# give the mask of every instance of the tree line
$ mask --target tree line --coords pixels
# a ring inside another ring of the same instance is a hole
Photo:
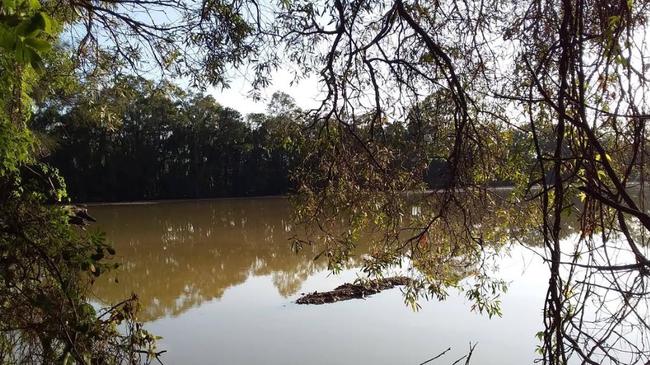
[[[245,117],[235,110],[221,106],[212,96],[184,92],[170,83],[158,84],[135,76],[124,76],[116,79],[113,85],[83,98],[70,108],[46,107],[38,111],[32,120],[33,128],[42,132],[52,142],[47,161],[58,169],[65,178],[70,196],[77,201],[119,201],[156,199],[199,198],[285,194],[291,190],[290,171],[299,159],[299,146],[295,131],[300,126],[295,117],[296,107],[287,95],[276,92],[269,104],[269,112],[265,114],[252,114]]]
[[[58,169],[65,180],[69,196],[74,200],[85,202],[282,195],[296,191],[296,183],[291,174],[300,166],[305,170],[314,169],[314,156],[308,157],[309,142],[319,138],[319,128],[309,127],[304,115],[290,96],[282,92],[275,92],[268,104],[267,112],[243,115],[236,110],[221,105],[210,95],[185,91],[170,82],[156,82],[132,75],[118,75],[105,87],[81,83],[76,85],[74,102],[66,103],[66,98],[55,95],[39,103],[29,125],[46,144],[43,161]],[[397,153],[398,164],[411,166],[417,173],[423,188],[434,189],[446,187],[450,182],[451,173],[445,157],[446,142],[452,133],[451,126],[415,106],[405,123],[388,123],[380,127],[368,125],[359,126],[359,133],[375,133],[381,136],[386,146]],[[511,149],[526,148],[526,136],[503,128],[498,132]],[[510,184],[511,179],[492,180],[493,184]]]

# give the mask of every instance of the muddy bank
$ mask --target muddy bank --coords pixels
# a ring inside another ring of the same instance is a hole
[[[394,288],[395,286],[406,285],[410,283],[412,279],[401,276],[373,280],[365,283],[355,284],[347,283],[340,286],[331,291],[323,292],[316,292],[304,294],[295,302],[298,304],[322,304],[354,299],[359,299],[374,294],[378,293],[384,290]]]

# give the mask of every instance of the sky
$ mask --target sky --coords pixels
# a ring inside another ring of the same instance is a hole
[[[272,84],[261,92],[262,99],[257,101],[250,97],[251,85],[247,80],[252,78],[252,73],[245,69],[239,70],[230,70],[228,73],[230,77],[230,86],[227,90],[220,87],[207,87],[206,93],[212,95],[219,104],[236,110],[244,115],[252,113],[262,113],[266,111],[268,102],[274,92],[279,91],[285,92],[294,98],[297,106],[303,109],[315,108],[319,105],[319,96],[323,94],[319,92],[318,79],[316,75],[310,78],[304,79],[299,82],[292,84],[293,77],[290,70],[278,70],[272,73]],[[179,16],[166,7],[163,11],[156,11],[144,13],[139,5],[135,5],[125,10],[131,12],[137,19],[146,23],[157,24],[173,24]],[[76,40],[84,36],[86,29],[80,24],[69,26],[62,38],[74,44]],[[154,67],[150,70],[141,70],[138,74],[151,79],[157,79],[161,76],[159,71]],[[180,87],[189,88],[189,81],[180,77],[174,80]],[[98,34],[98,38],[106,38],[105,34]]]
[[[292,76],[290,72],[285,70],[278,70],[273,73],[271,85],[261,92],[262,100],[257,101],[252,99],[248,94],[252,87],[245,74],[237,73],[231,78],[230,88],[226,89],[211,87],[206,90],[208,94],[212,95],[219,104],[236,110],[245,115],[251,113],[262,113],[266,111],[267,104],[274,92],[279,91],[286,93],[295,99],[296,105],[303,109],[309,109],[318,106],[320,95],[318,81],[316,76],[302,80],[292,85]]]

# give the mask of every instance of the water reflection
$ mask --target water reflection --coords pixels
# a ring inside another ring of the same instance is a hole
[[[357,270],[345,270],[341,276],[329,277],[325,260],[314,260],[318,248],[307,246],[298,253],[291,252],[289,238],[297,233],[290,223],[291,208],[284,198],[174,202],[134,205],[92,206],[90,210],[117,249],[121,268],[100,278],[93,289],[98,299],[107,304],[118,302],[134,292],[139,295],[143,309],[141,317],[155,333],[164,337],[163,348],[168,349],[169,363],[285,364],[290,363],[372,363],[377,364],[420,363],[433,351],[451,346],[461,352],[470,340],[480,342],[476,363],[499,363],[508,364],[531,363],[538,342],[533,335],[541,329],[541,313],[548,281],[548,271],[541,257],[519,245],[512,246],[513,257],[499,260],[498,276],[511,284],[502,304],[504,317],[490,320],[469,311],[470,305],[463,295],[452,295],[444,302],[423,302],[423,310],[415,315],[404,306],[402,293],[396,290],[379,294],[368,301],[352,301],[324,307],[301,307],[291,304],[300,290],[327,290],[346,281],[354,280]],[[455,274],[459,280],[476,270],[474,260],[463,261],[463,254],[451,248],[446,256],[437,251],[446,238],[441,232],[433,232],[431,250],[438,252],[429,271],[441,276]],[[542,234],[534,229],[522,229],[509,219],[489,221],[482,233],[499,232],[528,246],[540,246]],[[569,247],[579,240],[577,213],[566,220],[561,235]],[[426,208],[414,205],[410,217],[417,217],[426,212]],[[315,359],[312,354],[321,352],[323,347],[338,349]],[[367,251],[368,247],[360,247],[357,256]],[[454,265],[444,267],[442,257]],[[215,361],[215,350],[221,361]]]
[[[290,223],[290,206],[285,198],[251,199],[239,199],[114,206],[95,206],[90,208],[116,249],[122,267],[104,276],[94,285],[94,292],[100,300],[111,303],[127,297],[132,291],[139,295],[144,311],[144,320],[150,320],[169,315],[177,315],[204,302],[221,297],[226,289],[244,282],[248,277],[270,275],[278,292],[285,297],[295,294],[310,274],[327,268],[324,260],[313,260],[316,254],[313,247],[306,247],[298,253],[291,252],[289,239],[294,229]]]
[[[290,238],[297,233],[291,223],[291,208],[287,199],[280,198],[181,201],[158,203],[91,206],[90,210],[100,223],[98,229],[104,230],[116,249],[120,268],[102,276],[94,286],[94,294],[105,304],[114,303],[134,293],[138,295],[143,308],[142,319],[148,322],[165,316],[176,316],[205,302],[222,297],[226,289],[244,283],[249,277],[270,276],[278,293],[285,298],[296,294],[310,275],[327,268],[326,259],[313,260],[318,255],[317,247],[307,246],[297,253],[292,252]],[[450,253],[449,262],[444,270],[452,275],[455,271],[458,280],[472,272],[472,263]],[[534,231],[527,231],[524,237],[518,237],[530,245],[535,245],[542,237]],[[357,257],[367,251],[367,247],[359,247]],[[569,225],[563,233],[568,235],[573,232]],[[422,208],[414,206],[413,211],[419,214]],[[507,227],[511,235],[514,227]]]
[[[104,303],[114,303],[136,292],[140,297],[143,311],[141,317],[154,333],[163,337],[161,348],[168,350],[164,363],[204,364],[209,363],[246,364],[419,363],[451,345],[454,359],[464,355],[469,340],[481,343],[476,354],[477,363],[498,363],[509,364],[530,363],[534,357],[535,340],[533,334],[539,330],[539,314],[543,304],[543,289],[548,279],[543,264],[526,251],[521,251],[529,260],[537,260],[533,270],[528,269],[525,279],[513,284],[503,304],[505,317],[491,320],[470,311],[471,304],[462,296],[452,296],[443,302],[426,302],[418,314],[408,310],[398,289],[373,296],[372,300],[343,302],[330,306],[300,306],[291,304],[300,290],[326,290],[355,278],[356,272],[349,269],[334,278],[327,273],[325,260],[313,261],[318,249],[307,246],[297,254],[291,251],[289,238],[296,232],[290,224],[291,209],[286,198],[254,199],[175,202],[141,205],[91,206],[90,210],[117,250],[121,268],[100,278],[94,287],[95,295]],[[521,256],[514,263],[502,262],[501,268],[506,280],[522,278]],[[498,331],[509,341],[493,336]]]

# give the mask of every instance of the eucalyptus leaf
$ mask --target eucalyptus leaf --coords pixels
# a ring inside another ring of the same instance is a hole
[[[35,50],[35,51],[42,52],[49,50],[51,47],[51,43],[45,40],[38,38],[33,37],[29,37],[24,39],[24,43]]]

